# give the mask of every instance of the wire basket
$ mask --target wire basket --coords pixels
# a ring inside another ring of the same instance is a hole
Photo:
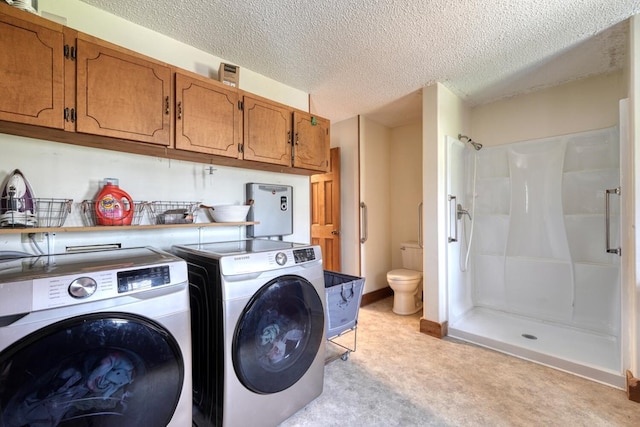
[[[187,224],[196,222],[200,202],[184,201],[154,201],[149,204],[152,222],[159,224]]]
[[[25,198],[3,197],[0,201],[0,227],[7,228],[25,228],[34,227],[53,228],[62,226],[71,210],[73,199]]]
[[[130,224],[123,224],[123,219],[113,219],[110,224],[108,219],[101,219],[101,223],[98,222],[95,206],[97,201],[95,200],[84,200],[80,205],[83,221],[86,226],[107,225],[111,226],[120,225],[139,225],[143,216],[145,210],[146,210],[149,203],[145,201],[133,201],[133,215]]]
[[[73,200],[71,199],[48,199],[34,198],[38,227],[62,227],[69,213],[71,213]]]

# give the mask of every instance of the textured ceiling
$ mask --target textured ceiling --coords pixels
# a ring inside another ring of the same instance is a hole
[[[411,119],[420,88],[439,81],[471,106],[588,76],[622,68],[626,60],[628,25],[625,20],[640,11],[640,0],[257,0],[192,0],[185,2],[170,0],[81,0],[87,3],[295,88],[311,94],[313,112],[336,122],[362,113],[390,126],[402,124]]]

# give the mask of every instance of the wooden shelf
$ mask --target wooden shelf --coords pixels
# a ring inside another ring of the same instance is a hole
[[[37,233],[75,232],[92,232],[113,231],[136,230],[175,228],[195,228],[216,227],[243,226],[259,224],[259,222],[229,222],[221,223],[211,222],[209,223],[171,224],[139,225],[115,226],[95,226],[87,227],[83,226],[75,227],[41,227],[9,228],[0,228],[0,234]]]

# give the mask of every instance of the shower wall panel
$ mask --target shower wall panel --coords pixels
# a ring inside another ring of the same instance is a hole
[[[620,257],[605,251],[604,218],[605,189],[619,186],[619,144],[617,127],[600,130],[485,148],[477,153],[477,168],[476,191],[468,194],[476,197],[475,234],[472,247],[473,294],[474,305],[618,337],[620,333]],[[618,246],[620,202],[612,197],[611,215],[612,246]]]

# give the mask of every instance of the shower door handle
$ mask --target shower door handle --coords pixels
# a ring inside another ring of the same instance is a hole
[[[458,232],[457,209],[457,197],[452,195],[448,195],[449,207],[449,220],[448,241],[449,243],[458,241]],[[451,237],[451,221],[454,225],[454,237]]]
[[[366,203],[362,202],[360,203],[361,217],[361,233],[360,244],[364,244],[368,238],[368,215]]]
[[[613,194],[620,196],[622,188],[618,187],[614,189],[606,189],[605,200],[605,227],[606,253],[612,253],[617,254],[621,256],[621,248],[611,248],[610,241],[610,195]]]

